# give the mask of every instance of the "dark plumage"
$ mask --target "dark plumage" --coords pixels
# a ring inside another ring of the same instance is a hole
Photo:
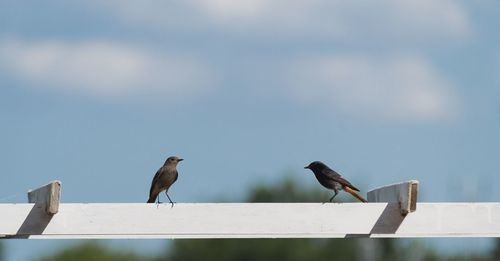
[[[313,172],[315,176],[321,185],[329,189],[333,189],[335,194],[330,198],[330,203],[338,193],[338,191],[343,190],[349,193],[355,197],[359,200],[363,202],[368,202],[363,197],[355,192],[358,191],[359,193],[359,189],[353,186],[350,182],[343,178],[340,174],[333,170],[323,163],[319,161],[315,161],[303,168],[309,169]]]
[[[159,199],[159,195],[164,189],[166,195],[173,207],[174,203],[170,198],[168,194],[168,190],[172,184],[176,181],[178,177],[178,173],[176,167],[179,162],[183,160],[175,156],[171,156],[166,160],[164,164],[156,173],[152,181],[149,197],[147,203],[154,203],[158,197],[158,203],[160,203]]]

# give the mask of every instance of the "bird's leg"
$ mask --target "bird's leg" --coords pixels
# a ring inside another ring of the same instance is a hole
[[[336,190],[334,190],[334,194],[330,199],[329,201],[332,202],[334,198],[335,198],[338,193],[338,191]]]
[[[174,205],[174,203],[170,198],[166,190],[165,193],[171,204],[171,207],[175,206]]]

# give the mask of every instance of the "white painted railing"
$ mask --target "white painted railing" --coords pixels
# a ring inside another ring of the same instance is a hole
[[[207,203],[179,203],[172,207],[168,204],[122,203],[94,203],[90,204],[76,203],[59,203],[57,210],[52,206],[46,207],[51,201],[41,200],[37,203],[15,204],[0,204],[0,237],[9,238],[38,238],[47,239],[70,238],[315,238],[338,237],[500,237],[500,203],[416,203],[415,208],[403,211],[406,206],[411,206],[412,198],[416,199],[416,190],[413,194],[399,188],[408,198],[402,197],[396,193],[394,198],[387,198],[391,193],[384,192],[385,198],[389,203]],[[54,199],[54,191],[47,191]],[[384,190],[398,185],[393,185],[380,189]],[[407,182],[400,186],[408,186]]]

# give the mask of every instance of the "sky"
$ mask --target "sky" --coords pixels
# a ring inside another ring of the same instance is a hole
[[[185,159],[179,166],[180,177],[168,193],[176,202],[213,202],[217,197],[242,202],[249,186],[259,183],[273,183],[289,175],[307,186],[320,186],[303,167],[313,160],[320,160],[339,172],[364,191],[384,185],[411,179],[420,180],[419,200],[429,202],[498,201],[500,194],[493,185],[500,182],[498,159],[500,152],[500,37],[498,31],[500,3],[496,1],[413,0],[409,1],[280,1],[249,0],[175,1],[56,1],[32,2],[0,0],[0,203],[26,202],[26,191],[57,179],[62,181],[62,202],[146,202],[152,176],[169,155],[176,155]],[[63,241],[20,241],[6,241],[7,260],[26,260],[68,245]],[[492,244],[489,240],[442,240],[435,245],[444,249],[484,250]],[[139,251],[161,251],[165,241],[112,241],[116,247],[133,247]]]

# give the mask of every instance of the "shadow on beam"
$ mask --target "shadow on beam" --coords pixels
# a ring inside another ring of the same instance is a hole
[[[369,237],[373,234],[392,234],[396,233],[398,229],[406,217],[401,214],[399,203],[388,203],[385,207],[383,211],[375,223],[369,234],[346,234],[345,238],[350,238]]]
[[[15,235],[9,235],[3,238],[9,238],[26,239],[33,235],[41,235],[44,231],[50,222],[53,216],[46,213],[45,208],[45,204],[34,204],[34,205],[18,230]]]

